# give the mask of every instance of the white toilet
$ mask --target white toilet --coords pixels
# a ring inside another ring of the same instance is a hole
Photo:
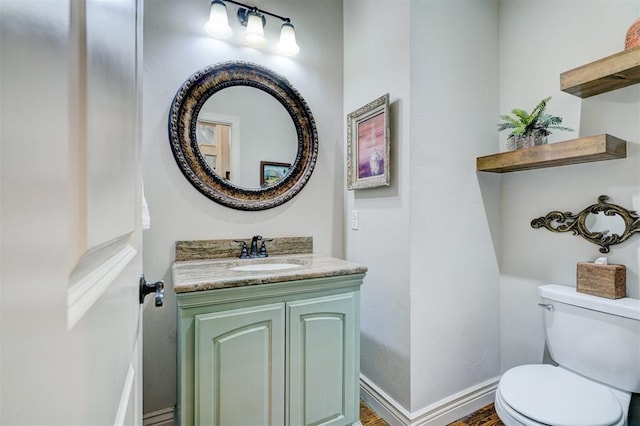
[[[495,402],[496,412],[506,426],[520,425],[535,426],[545,425],[562,426],[627,426],[627,419],[632,392],[640,393],[640,300],[628,298],[613,300],[579,293],[572,287],[549,284],[539,287],[540,304],[544,309],[544,320],[546,340],[551,356],[559,365],[524,365],[513,368],[504,373],[497,388]]]

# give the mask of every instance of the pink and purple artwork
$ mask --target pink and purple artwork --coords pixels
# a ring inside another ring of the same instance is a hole
[[[385,117],[383,112],[372,117],[362,121],[357,125],[358,129],[357,151],[358,159],[358,179],[367,178],[384,174],[385,150]]]

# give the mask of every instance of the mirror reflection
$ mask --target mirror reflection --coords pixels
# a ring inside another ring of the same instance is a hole
[[[612,215],[607,215],[601,211],[597,213],[589,213],[586,217],[585,222],[585,226],[588,231],[592,233],[598,232],[603,234],[603,236],[609,236],[614,234],[622,236],[625,231],[626,225],[624,220],[621,216],[616,214]]]
[[[209,167],[219,176],[240,187],[247,188],[260,188],[275,184],[286,176],[297,155],[298,143],[296,130],[291,117],[281,103],[270,95],[259,89],[245,86],[234,86],[218,91],[205,102],[198,115],[196,127],[196,136],[199,149]]]

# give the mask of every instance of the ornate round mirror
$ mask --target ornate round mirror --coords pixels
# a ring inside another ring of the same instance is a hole
[[[278,206],[291,199],[304,187],[314,168],[318,151],[318,139],[313,116],[305,101],[285,78],[262,66],[246,62],[230,61],[207,67],[193,74],[179,89],[171,105],[169,119],[169,138],[173,154],[179,167],[189,182],[203,194],[214,201],[229,207],[242,210],[263,210]]]

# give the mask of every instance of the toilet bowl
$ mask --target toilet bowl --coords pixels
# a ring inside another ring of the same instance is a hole
[[[547,343],[551,356],[559,365],[538,364],[517,366],[504,373],[496,390],[495,405],[496,412],[506,426],[626,426],[632,392],[640,391],[640,300],[628,298],[613,300],[577,293],[574,288],[555,285],[546,285],[539,288],[544,315],[545,333]]]
[[[498,415],[507,426],[517,425],[536,426],[544,425],[565,426],[623,426],[627,424],[626,420],[631,396],[629,392],[623,392],[605,385],[595,382],[563,368],[550,365],[523,365],[507,371],[503,376],[496,392],[495,408]]]

